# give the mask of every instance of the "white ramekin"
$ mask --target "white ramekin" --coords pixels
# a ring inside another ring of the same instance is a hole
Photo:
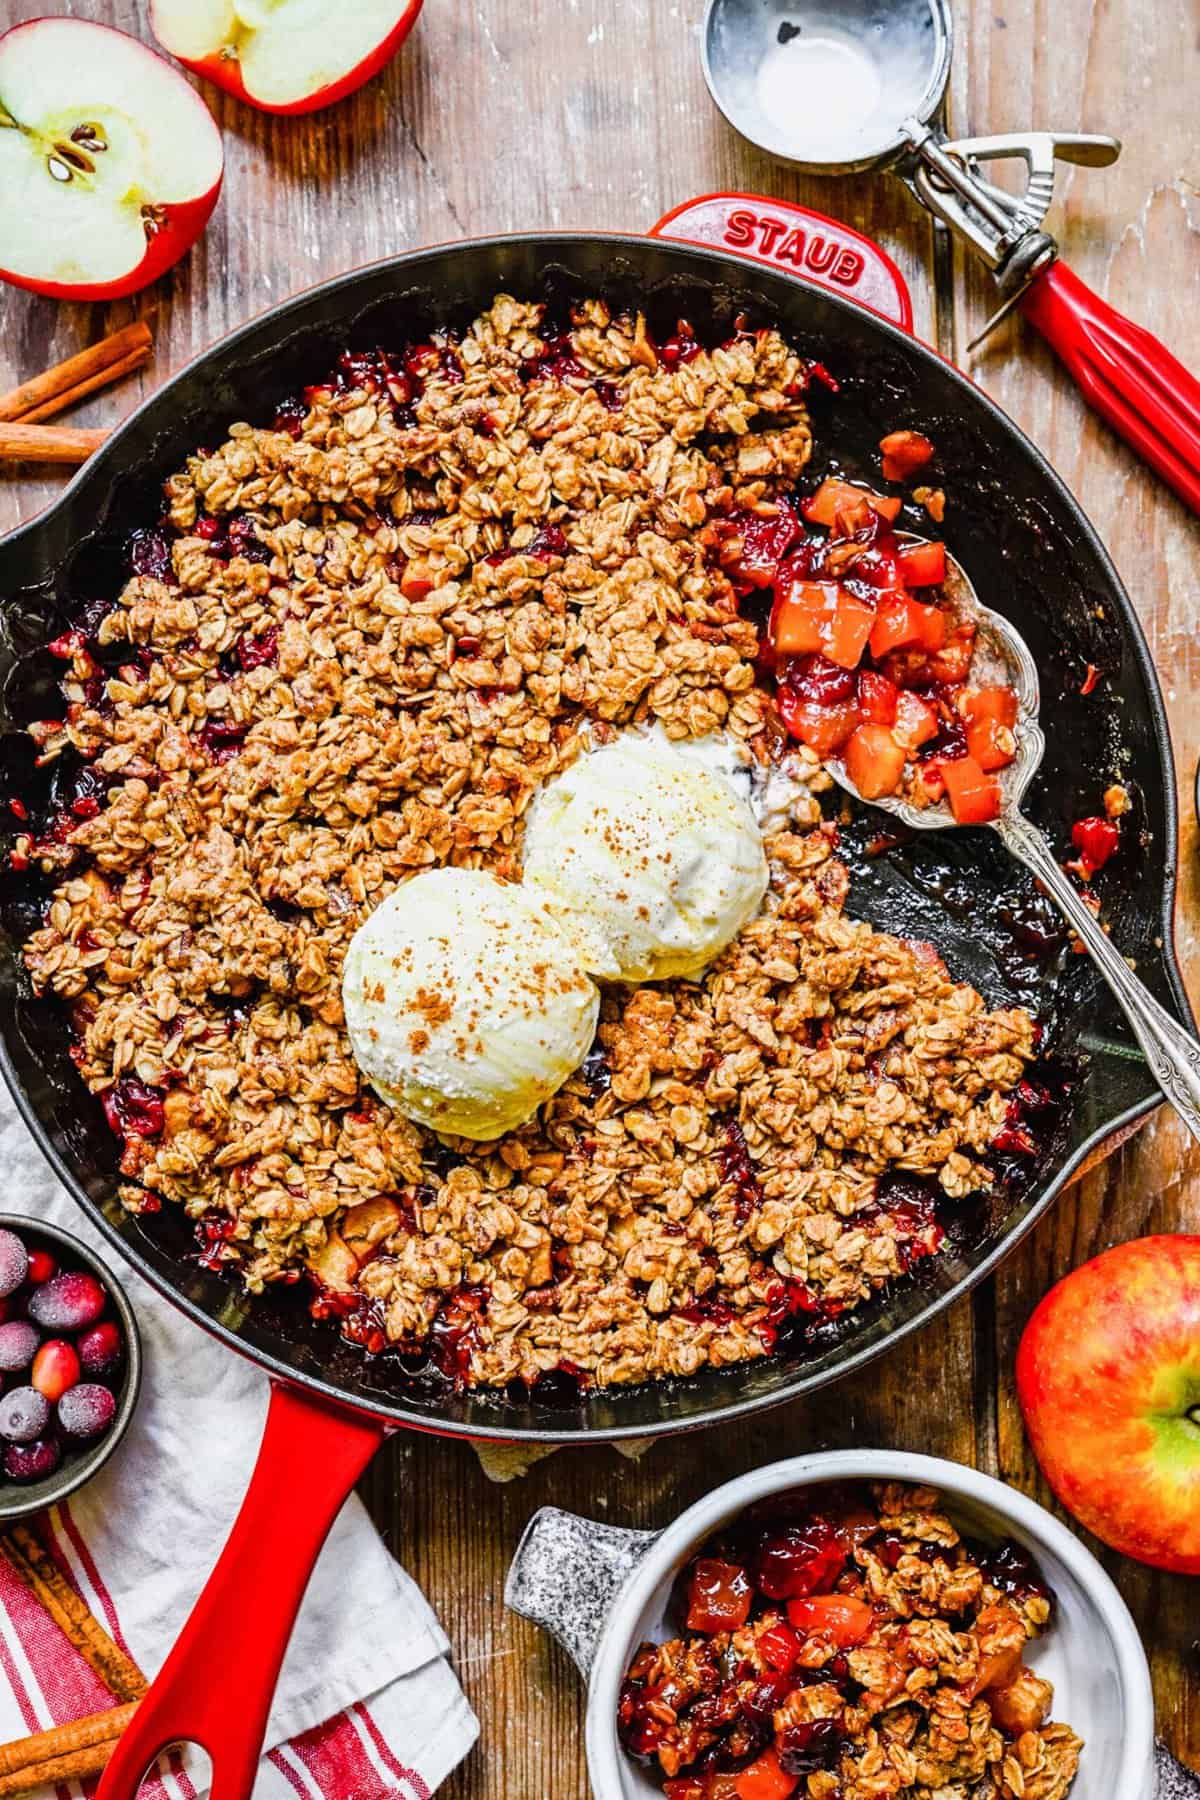
[[[897,1480],[937,1487],[953,1520],[970,1535],[991,1539],[1012,1538],[1031,1551],[1057,1599],[1053,1629],[1030,1647],[1029,1662],[1055,1684],[1053,1716],[1072,1725],[1086,1745],[1070,1800],[1154,1800],[1160,1793],[1156,1771],[1152,1691],[1147,1661],[1133,1621],[1113,1583],[1085,1546],[1038,1504],[995,1479],[953,1462],[901,1452],[858,1450],[807,1455],[780,1461],[731,1481],[698,1501],[662,1533],[624,1531],[545,1507],[530,1520],[510,1568],[505,1597],[509,1607],[550,1630],[573,1656],[589,1683],[586,1733],[588,1765],[596,1800],[661,1800],[661,1789],[620,1748],[616,1728],[618,1693],[631,1656],[640,1642],[666,1635],[662,1624],[673,1581],[690,1554],[718,1527],[773,1493],[830,1482]],[[1164,1774],[1161,1795],[1200,1793],[1200,1784],[1182,1770]]]

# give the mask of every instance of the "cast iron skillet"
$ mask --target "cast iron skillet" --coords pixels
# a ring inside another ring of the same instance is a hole
[[[1171,943],[1176,847],[1175,778],[1161,697],[1142,631],[1108,557],[1071,495],[1035,449],[978,389],[911,336],[836,295],[727,255],[640,238],[549,234],[486,240],[412,253],[337,279],[283,304],[221,342],[161,389],[102,448],[49,511],[0,544],[0,800],[18,797],[37,821],[53,804],[46,771],[36,771],[25,723],[55,713],[57,665],[43,646],[84,604],[121,584],[123,538],[159,515],[161,482],[197,444],[218,443],[231,420],[269,421],[279,400],[325,374],[338,348],[419,339],[435,326],[463,327],[500,290],[561,305],[587,293],[645,308],[661,333],[684,315],[709,342],[730,334],[736,315],[778,326],[801,350],[822,360],[842,385],[837,399],[814,398],[818,456],[850,474],[873,475],[883,432],[913,423],[933,437],[950,479],[943,535],[988,604],[1010,615],[1031,645],[1042,675],[1048,755],[1027,807],[1064,847],[1071,819],[1096,810],[1103,786],[1119,771],[1136,798],[1122,853],[1100,879],[1113,935],[1156,995],[1183,1023],[1192,1024]],[[991,1003],[1020,1001],[1037,1009],[1064,1086],[1037,1159],[1013,1166],[991,1202],[958,1210],[945,1252],[867,1312],[758,1364],[612,1394],[464,1395],[382,1357],[373,1364],[309,1318],[301,1295],[247,1302],[232,1282],[199,1267],[190,1230],[177,1208],[134,1219],[115,1201],[117,1144],[73,1071],[63,1016],[31,998],[18,947],[39,918],[46,887],[29,874],[0,876],[0,1055],[15,1100],[53,1166],[87,1212],[152,1283],[193,1318],[280,1377],[260,1467],[240,1525],[171,1663],[102,1793],[132,1793],[149,1752],[178,1735],[204,1741],[217,1764],[216,1800],[249,1793],[269,1689],[311,1561],[344,1493],[386,1429],[407,1426],[459,1435],[559,1442],[673,1432],[774,1404],[848,1372],[949,1304],[997,1263],[1084,1162],[1158,1104],[1160,1095],[1116,1007],[1084,958],[1072,955],[1024,876],[985,831],[926,835],[877,854],[882,814],[849,828],[845,847],[856,872],[849,908],[894,931],[934,939],[954,973],[977,983]],[[191,1683],[190,1707],[175,1705],[187,1650],[211,1655],[229,1682]],[[252,1578],[259,1610],[255,1632],[219,1629],[220,1596],[235,1581],[242,1620]],[[1079,694],[1089,662],[1105,677],[1087,698]],[[353,1421],[320,1399],[360,1409]],[[269,1536],[247,1548],[257,1523]]]

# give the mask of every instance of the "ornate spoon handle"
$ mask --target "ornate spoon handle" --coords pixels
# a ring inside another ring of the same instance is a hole
[[[1056,860],[1048,842],[1033,824],[1015,809],[1009,809],[993,825],[1008,850],[1036,876],[1085,945],[1122,1008],[1157,1082],[1192,1134],[1200,1142],[1200,1041],[1182,1027],[1152,996],[1105,933]]]

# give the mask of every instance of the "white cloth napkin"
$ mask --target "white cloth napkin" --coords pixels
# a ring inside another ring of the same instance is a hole
[[[249,1479],[266,1412],[269,1381],[253,1364],[225,1348],[159,1298],[102,1239],[58,1183],[5,1092],[0,1093],[0,1165],[5,1171],[3,1208],[58,1223],[90,1244],[114,1268],[139,1316],[146,1365],[140,1404],[123,1443],[95,1479],[41,1519],[39,1532],[96,1617],[151,1678],[157,1672],[220,1551]],[[350,1497],[326,1543],[301,1608],[271,1713],[254,1800],[426,1800],[473,1745],[479,1726],[447,1661],[448,1641],[418,1587],[387,1553],[357,1497]],[[0,1739],[15,1739],[116,1703],[79,1655],[0,1559]],[[179,1761],[165,1762],[156,1782],[142,1785],[147,1800],[193,1800],[203,1790]],[[59,1786],[59,1800],[95,1789]]]

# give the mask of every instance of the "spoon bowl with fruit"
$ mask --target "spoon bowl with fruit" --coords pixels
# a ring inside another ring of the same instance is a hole
[[[964,568],[948,551],[910,533],[896,533],[901,556],[912,560],[937,552],[945,610],[951,615],[950,637],[960,630],[970,647],[970,686],[959,689],[958,702],[964,722],[962,752],[912,764],[904,719],[860,723],[843,747],[825,758],[830,774],[853,796],[895,814],[912,830],[935,830],[957,825],[986,824],[995,830],[1008,852],[1031,871],[1091,956],[1125,1014],[1157,1082],[1195,1138],[1200,1142],[1200,1044],[1156,1001],[1112,941],[1055,856],[1047,837],[1021,812],[1021,803],[1042,761],[1047,743],[1039,723],[1039,686],[1036,664],[1023,637],[1005,617],[982,604]],[[921,707],[924,703],[910,690],[900,690],[899,706]],[[875,612],[877,620],[888,605],[884,599]]]

